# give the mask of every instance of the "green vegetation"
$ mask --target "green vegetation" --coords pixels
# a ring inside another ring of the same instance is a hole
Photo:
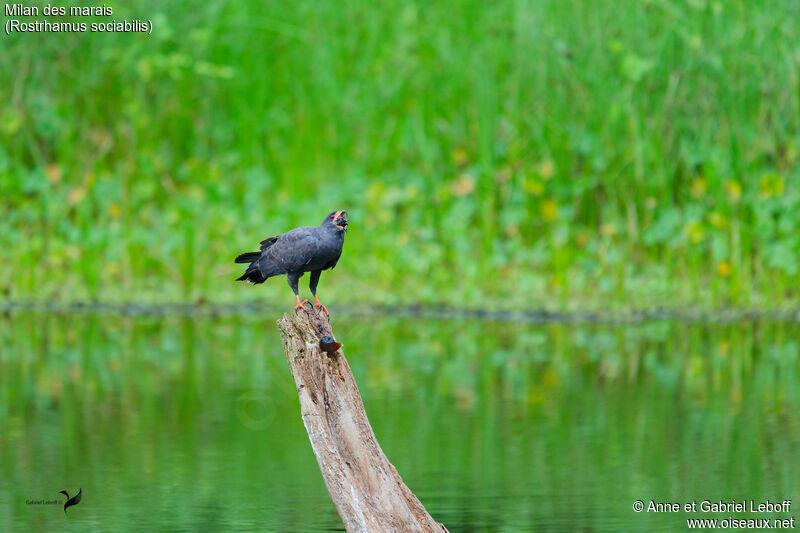
[[[32,34],[4,36],[0,65],[0,286],[7,299],[137,301],[292,301],[282,280],[272,280],[266,290],[250,290],[232,281],[239,271],[231,259],[267,235],[318,222],[334,208],[348,208],[352,221],[343,259],[333,275],[324,275],[319,293],[324,302],[437,303],[466,306],[579,308],[644,306],[777,307],[798,303],[800,224],[798,36],[800,9],[796,1],[484,2],[241,2],[217,0],[195,4],[169,0],[115,3],[113,19],[153,19],[153,35]]]

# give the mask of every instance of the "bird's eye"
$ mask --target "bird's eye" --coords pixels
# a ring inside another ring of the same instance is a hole
[[[334,215],[330,215],[329,219],[330,218],[332,221],[334,219]]]

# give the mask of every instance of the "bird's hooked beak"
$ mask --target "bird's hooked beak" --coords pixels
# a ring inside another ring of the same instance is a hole
[[[347,230],[348,219],[346,217],[346,211],[338,211],[334,217],[334,224],[336,225],[346,232]]]

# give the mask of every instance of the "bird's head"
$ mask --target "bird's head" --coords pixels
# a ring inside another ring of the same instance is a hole
[[[338,231],[347,231],[348,219],[346,218],[347,212],[343,210],[339,211],[335,211],[331,213],[327,216],[323,222],[322,226],[329,226],[334,228]]]

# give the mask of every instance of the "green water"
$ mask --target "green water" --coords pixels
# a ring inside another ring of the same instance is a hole
[[[338,315],[332,320],[357,380],[378,441],[411,489],[450,531],[686,531],[686,519],[730,515],[634,513],[633,501],[782,500],[800,497],[800,444],[797,324],[789,323],[694,324],[661,322],[630,325],[527,324],[465,320],[365,319]],[[0,318],[0,531],[327,531],[343,527],[321,479],[299,415],[297,399],[272,316],[156,317],[16,312]],[[28,505],[27,500],[65,499],[57,492],[65,488],[71,495],[81,487],[84,500],[65,514],[61,505]],[[800,515],[794,511],[777,515],[740,513],[743,518]]]

